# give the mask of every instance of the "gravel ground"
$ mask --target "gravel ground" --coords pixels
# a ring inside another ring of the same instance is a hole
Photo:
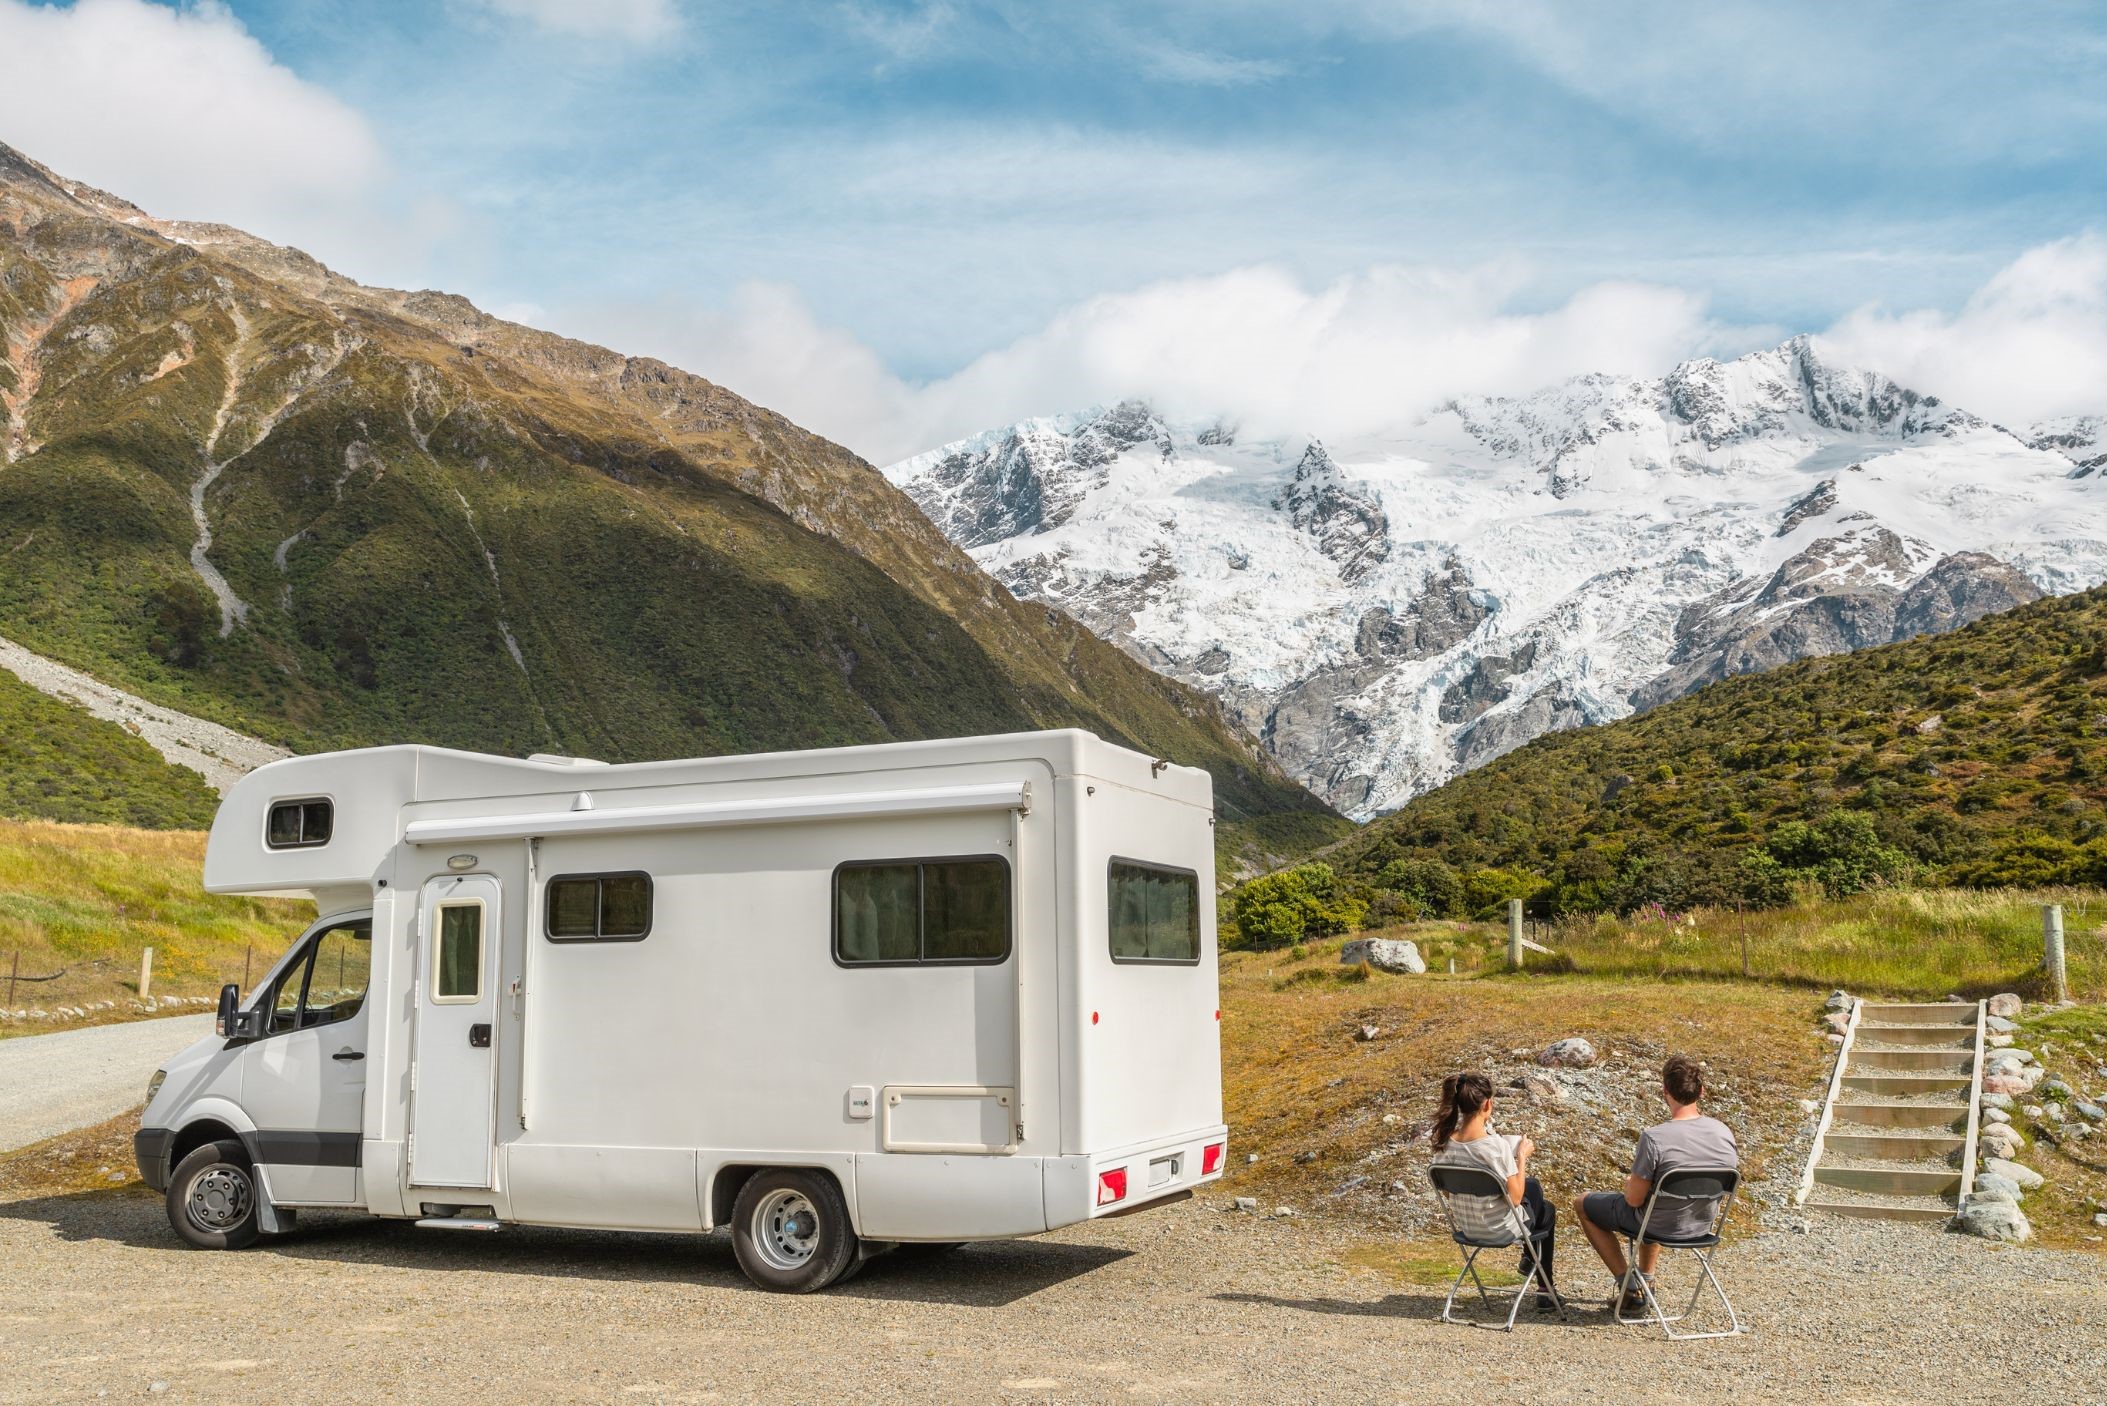
[[[212,1031],[213,1015],[193,1015],[113,1024],[0,1040],[0,1151],[14,1149],[77,1128],[97,1124],[139,1104],[149,1078],[159,1063]]]
[[[1606,1319],[1607,1276],[1565,1226],[1559,1251],[1568,1290],[1586,1298],[1569,1326],[1532,1318],[1512,1338],[1438,1323],[1442,1292],[1341,1265],[1358,1239],[1334,1224],[1223,1211],[1217,1198],[1020,1242],[879,1259],[834,1292],[796,1300],[755,1292],[739,1276],[726,1240],[517,1229],[474,1236],[313,1213],[297,1234],[237,1255],[179,1249],[155,1199],[135,1190],[0,1203],[0,1401],[36,1403],[156,1394],[162,1400],[486,1401],[1389,1401],[1648,1402],[2063,1403],[2101,1400],[2107,1321],[2099,1258],[1996,1247],[1932,1230],[1819,1219],[1809,1235],[1776,1230],[1727,1247],[1718,1265],[1753,1333],[1743,1338],[1677,1345]],[[1670,1290],[1692,1281],[1673,1263],[1662,1276]]]

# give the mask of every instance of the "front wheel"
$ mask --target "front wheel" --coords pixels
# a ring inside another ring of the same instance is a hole
[[[776,1293],[810,1293],[835,1282],[856,1264],[859,1244],[838,1185],[825,1173],[780,1168],[759,1172],[748,1179],[736,1199],[732,1225],[734,1250],[743,1271],[758,1286]]]
[[[203,1249],[242,1249],[259,1238],[260,1183],[240,1141],[229,1140],[203,1144],[183,1157],[171,1175],[166,1194],[167,1211],[175,1231],[190,1246]]]

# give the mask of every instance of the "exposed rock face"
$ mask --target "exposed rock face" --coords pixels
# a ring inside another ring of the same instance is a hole
[[[1135,404],[999,429],[886,470],[1012,591],[1068,610],[1148,664],[1215,693],[1292,774],[1354,814],[1376,813],[1548,731],[1610,720],[1725,676],[1959,625],[2043,593],[2083,589],[2107,579],[2107,502],[2082,467],[2105,449],[2097,420],[2063,421],[2020,436],[1872,371],[1838,364],[1811,338],[1730,361],[1695,360],[1660,378],[1586,375],[1522,397],[1467,396],[1369,439],[1255,439],[1217,423],[1178,423]]]

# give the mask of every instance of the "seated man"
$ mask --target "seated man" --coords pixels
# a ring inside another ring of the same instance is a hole
[[[1680,1054],[1669,1057],[1662,1070],[1662,1095],[1670,1110],[1670,1119],[1643,1132],[1622,1191],[1583,1193],[1574,1203],[1582,1231],[1621,1286],[1629,1268],[1617,1236],[1638,1234],[1641,1214],[1656,1181],[1665,1172],[1689,1168],[1738,1169],[1738,1150],[1734,1134],[1725,1124],[1700,1112],[1703,1076],[1696,1060]],[[1679,1238],[1704,1234],[1710,1229],[1715,1202],[1664,1198],[1647,1229],[1648,1238]],[[1653,1274],[1660,1246],[1647,1242],[1638,1248],[1639,1272],[1617,1309],[1628,1317],[1645,1311],[1647,1286],[1639,1281]]]

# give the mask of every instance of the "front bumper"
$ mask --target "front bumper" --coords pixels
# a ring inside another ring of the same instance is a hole
[[[161,1128],[141,1128],[133,1138],[135,1160],[142,1178],[151,1189],[158,1193],[166,1190],[170,1175],[169,1156],[175,1137],[174,1130]]]

